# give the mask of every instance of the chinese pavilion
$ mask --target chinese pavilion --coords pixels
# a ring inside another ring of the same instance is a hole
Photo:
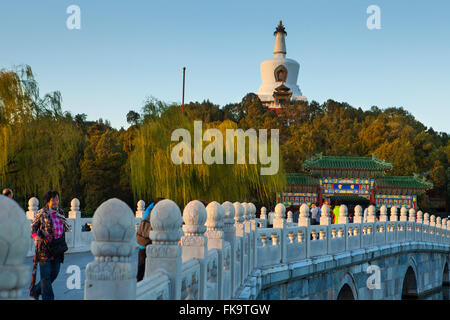
[[[308,173],[286,174],[287,184],[284,191],[277,193],[277,203],[281,202],[287,207],[297,207],[304,203],[310,204],[317,202],[322,205],[324,199],[329,199],[332,203],[336,201],[345,204],[359,204],[366,206],[373,204],[378,208],[383,205],[417,209],[417,196],[432,188],[432,184],[425,181],[416,176],[386,176],[386,172],[393,168],[392,164],[378,158],[374,155],[370,157],[326,156],[320,154],[303,162],[303,170]]]

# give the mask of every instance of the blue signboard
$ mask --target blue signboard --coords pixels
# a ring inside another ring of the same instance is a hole
[[[338,190],[359,190],[360,186],[359,184],[334,184],[333,187],[333,189]]]

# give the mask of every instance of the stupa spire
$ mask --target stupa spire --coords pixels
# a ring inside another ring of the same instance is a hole
[[[276,35],[274,50],[274,56],[277,57],[279,56],[284,57],[286,54],[286,48],[285,37],[287,34],[281,20],[280,21],[280,22],[274,33],[275,37]]]

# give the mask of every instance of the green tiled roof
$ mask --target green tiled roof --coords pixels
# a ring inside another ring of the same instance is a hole
[[[363,157],[341,156],[323,156],[322,154],[318,154],[310,159],[304,161],[303,166],[304,169],[325,169],[329,168],[340,169],[366,169],[385,170],[389,170],[393,168],[392,164],[385,161],[379,159],[374,155],[371,157]]]
[[[319,185],[319,180],[307,174],[297,173],[288,173],[286,174],[287,184],[290,185]]]
[[[387,176],[381,177],[376,179],[376,183],[377,187],[400,187],[419,188],[428,189],[433,187],[433,184],[424,180],[423,180],[416,176],[412,177],[413,176]]]

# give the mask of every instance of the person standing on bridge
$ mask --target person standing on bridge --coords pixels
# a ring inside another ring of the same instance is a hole
[[[3,188],[2,195],[3,195],[11,199],[13,199],[13,191],[11,189],[7,188],[5,188],[4,190]]]
[[[333,210],[334,221],[333,224],[339,224],[339,212],[340,206],[338,202],[336,202],[336,204]]]
[[[31,224],[31,231],[35,244],[37,257],[34,258],[39,262],[40,276],[40,281],[35,287],[32,282],[33,293],[30,293],[37,301],[42,293],[42,300],[54,300],[54,296],[52,284],[57,277],[60,269],[60,265],[64,260],[64,252],[67,251],[67,245],[65,241],[65,233],[72,230],[67,222],[63,212],[59,207],[59,195],[58,191],[50,190],[44,196],[44,200],[45,206],[37,212],[35,217]]]
[[[314,202],[311,206],[311,225],[315,225],[319,224],[317,223],[319,211],[319,209]]]
[[[136,236],[137,242],[139,246],[138,257],[138,263],[137,280],[138,282],[142,280],[144,276],[145,272],[146,256],[146,246],[152,243],[150,237],[149,239],[149,234],[151,230],[150,215],[151,211],[154,207],[159,201],[164,200],[164,198],[158,198],[156,202],[150,204],[146,209],[144,213],[143,218],[139,226]]]

